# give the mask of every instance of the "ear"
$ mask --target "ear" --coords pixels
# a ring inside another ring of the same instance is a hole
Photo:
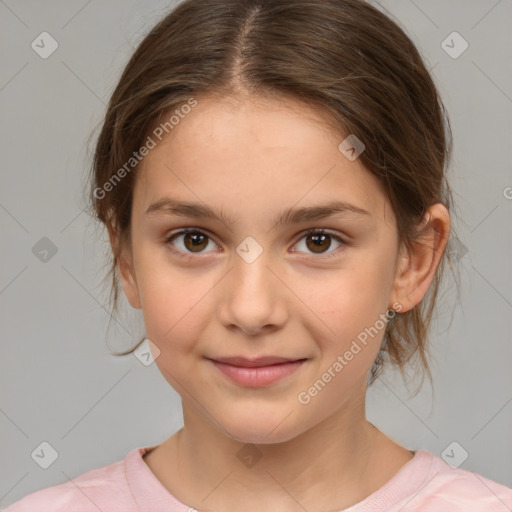
[[[141,304],[137,282],[133,262],[133,256],[129,247],[123,247],[117,266],[118,273],[120,277],[123,289],[128,300],[131,306],[136,309],[141,309]],[[107,227],[111,246],[114,252],[120,241],[115,225]]]
[[[422,226],[426,226],[426,231],[420,240],[412,243],[412,249],[408,250],[403,246],[401,249],[391,299],[400,304],[402,308],[396,311],[403,312],[409,311],[423,299],[432,281],[448,242],[450,230],[450,214],[444,205],[438,203],[431,206],[424,215]]]

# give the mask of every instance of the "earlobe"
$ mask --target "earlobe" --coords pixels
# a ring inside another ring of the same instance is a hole
[[[417,241],[412,243],[410,250],[403,247],[400,256],[401,260],[397,266],[394,288],[392,298],[402,306],[402,312],[409,311],[422,300],[434,278],[435,274],[447,245],[450,231],[450,214],[444,205],[438,203],[431,206],[425,214],[423,224],[426,233]]]
[[[118,274],[126,297],[132,307],[136,309],[141,309],[141,305],[136,277],[133,262],[133,258],[130,250],[126,248],[122,248],[117,267]],[[115,251],[118,245],[119,241],[115,228],[109,228],[108,231],[112,250]]]

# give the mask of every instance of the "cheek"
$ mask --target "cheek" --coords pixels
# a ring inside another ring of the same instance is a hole
[[[194,373],[195,357],[190,357],[197,348],[197,342],[204,327],[205,318],[210,317],[205,310],[208,306],[207,302],[201,299],[205,293],[182,292],[181,283],[172,282],[167,287],[163,281],[151,283],[148,282],[143,304],[143,312],[146,336],[158,347],[159,354],[155,362],[165,379],[179,392],[183,391],[180,387],[185,386],[188,390],[191,385],[191,377]]]
[[[313,293],[309,292],[309,303],[316,315],[308,314],[308,330],[315,332],[319,344],[326,357],[334,362],[338,356],[347,353],[347,357],[358,363],[350,366],[369,365],[376,356],[386,329],[385,315],[388,303],[388,291],[386,287],[388,276],[382,273],[385,271],[382,262],[361,259],[357,267],[347,268],[333,275],[326,281],[317,281]]]
[[[157,283],[149,288],[143,298],[143,313],[147,336],[164,350],[172,346],[173,350],[186,350],[193,342],[204,327],[204,323],[209,317],[209,308],[208,301],[204,298],[206,291],[201,289],[200,290],[183,292],[180,283],[173,282],[170,287],[164,287],[162,283]]]
[[[196,272],[173,266],[165,256],[163,249],[148,250],[139,252],[138,269],[137,273],[146,333],[147,337],[159,347],[161,351],[165,351],[172,346],[173,350],[186,350],[203,328],[205,323],[211,316],[212,305],[209,293],[217,281],[206,273],[198,276]]]

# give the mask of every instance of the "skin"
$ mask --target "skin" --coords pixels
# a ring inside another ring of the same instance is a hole
[[[429,233],[410,252],[399,246],[394,214],[380,183],[359,162],[349,160],[337,149],[344,136],[332,131],[318,112],[290,98],[282,101],[240,96],[228,99],[198,97],[198,104],[143,161],[135,186],[131,222],[131,244],[119,266],[123,288],[132,307],[142,309],[147,336],[160,352],[155,362],[166,380],[181,394],[185,426],[153,450],[144,460],[152,472],[177,499],[198,510],[226,512],[244,510],[314,511],[341,510],[360,501],[389,481],[414,455],[381,432],[365,418],[365,399],[368,375],[385,333],[383,328],[307,405],[298,402],[298,393],[308,390],[366,328],[370,327],[393,305],[403,313],[420,302],[432,281],[449,236],[450,216],[444,205],[434,204],[428,211]],[[242,387],[232,382],[204,357],[236,356],[253,357],[269,355],[309,359],[296,372],[265,388]],[[371,212],[368,216],[353,214],[273,227],[275,216],[288,207],[323,205],[332,200],[344,200]],[[178,200],[204,203],[222,210],[230,221],[144,213],[153,202],[169,196]],[[305,231],[311,228],[328,230],[346,243],[328,237],[332,245],[316,251]],[[235,251],[247,236],[253,237],[264,251],[250,264]],[[208,235],[198,250],[180,234],[171,243],[165,240],[187,226]],[[243,464],[236,453],[247,444],[262,457],[251,468]],[[110,231],[111,244],[117,244],[116,231]],[[172,248],[190,256],[186,258],[172,252]]]

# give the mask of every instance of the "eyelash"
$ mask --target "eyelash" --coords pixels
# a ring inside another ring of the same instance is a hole
[[[196,258],[201,253],[186,253],[174,247],[171,242],[176,238],[187,233],[202,234],[206,236],[213,241],[211,237],[206,233],[197,228],[185,228],[177,232],[171,234],[165,238],[164,243],[174,253],[181,257],[188,259]],[[349,245],[347,242],[337,235],[326,230],[318,228],[312,228],[303,233],[301,237],[297,242],[311,235],[320,235],[324,234],[328,235],[333,239],[345,246]],[[315,255],[312,252],[311,254],[315,260],[319,259],[323,260],[338,256],[338,252],[343,249],[340,247],[328,253]]]

